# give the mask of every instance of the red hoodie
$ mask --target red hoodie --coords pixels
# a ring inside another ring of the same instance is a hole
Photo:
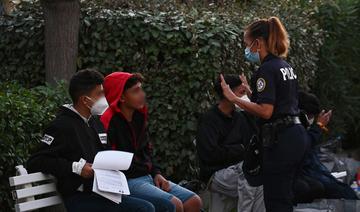
[[[114,150],[120,150],[134,153],[134,158],[130,167],[131,168],[123,173],[129,178],[134,178],[144,176],[150,174],[153,176],[161,172],[159,168],[156,164],[153,164],[152,157],[152,145],[151,145],[147,129],[147,107],[145,106],[140,110],[134,112],[132,121],[128,122],[122,113],[119,107],[119,101],[123,93],[124,87],[127,81],[133,74],[122,72],[114,72],[106,77],[103,84],[104,88],[105,96],[109,104],[109,107],[100,118],[107,133],[109,143]]]
[[[101,120],[104,126],[105,130],[107,130],[109,126],[110,121],[114,114],[118,113],[122,115],[121,110],[118,106],[118,103],[123,93],[124,87],[126,83],[126,82],[132,75],[131,73],[123,72],[115,72],[105,77],[103,85],[105,94],[105,96],[109,105],[109,107],[104,113],[101,117]],[[147,118],[147,108],[146,106],[139,112],[142,112]]]

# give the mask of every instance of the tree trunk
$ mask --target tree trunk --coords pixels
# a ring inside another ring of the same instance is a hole
[[[46,82],[53,84],[60,80],[64,80],[68,81],[76,71],[76,63],[78,51],[78,39],[80,20],[80,4],[79,0],[43,0],[41,1],[44,13],[45,25],[45,64]]]

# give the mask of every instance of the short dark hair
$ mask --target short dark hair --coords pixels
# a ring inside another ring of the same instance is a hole
[[[235,89],[234,88],[241,85],[242,83],[241,79],[240,79],[239,75],[231,74],[225,74],[224,76],[225,82],[229,85],[231,89]],[[215,82],[214,85],[215,91],[221,100],[225,98],[223,94],[223,90],[222,90],[220,77],[218,77]]]
[[[299,105],[299,109],[303,111],[308,114],[312,114],[315,115],[319,114],[321,110],[320,107],[320,101],[315,94],[310,93],[303,91],[299,91],[298,95]]]
[[[144,82],[144,78],[142,74],[138,73],[134,73],[126,82],[124,86],[124,90],[122,91],[124,92],[129,89],[135,85],[140,82],[140,83]]]
[[[69,87],[69,93],[72,100],[75,105],[77,103],[80,96],[90,93],[97,85],[101,85],[103,83],[104,79],[103,75],[101,73],[94,69],[86,68],[88,69],[85,69],[81,70],[74,74],[70,80]]]

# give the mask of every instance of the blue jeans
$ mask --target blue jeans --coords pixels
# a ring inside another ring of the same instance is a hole
[[[174,183],[170,182],[170,191],[166,192],[155,186],[153,178],[149,175],[147,175],[140,177],[136,178],[128,179],[128,185],[132,196],[144,199],[149,201],[153,203],[154,204],[150,199],[146,198],[146,195],[150,195],[154,197],[160,198],[166,200],[171,200],[174,196],[181,200],[183,203],[195,195],[193,192]]]
[[[145,200],[153,204],[156,212],[174,212],[176,211],[176,207],[175,206],[171,201],[172,200],[162,198],[157,196],[150,193],[148,194],[139,192],[135,195],[136,194],[131,194],[131,197],[139,198],[140,199]]]
[[[133,197],[122,195],[122,201],[119,205],[105,198],[94,193],[87,193],[79,192],[71,196],[64,198],[64,202],[67,212],[77,212],[81,211],[92,212],[132,212],[130,211],[137,212],[155,212],[155,208],[153,204],[147,201]]]

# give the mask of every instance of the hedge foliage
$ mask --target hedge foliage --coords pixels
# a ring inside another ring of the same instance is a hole
[[[276,1],[264,0],[261,4],[256,2],[228,11],[188,8],[184,8],[160,11],[156,10],[122,8],[110,9],[90,4],[83,5],[82,10],[79,50],[77,62],[78,69],[90,67],[96,67],[105,74],[117,71],[142,72],[147,80],[144,86],[147,93],[150,112],[150,130],[155,146],[155,155],[165,169],[165,174],[176,180],[194,177],[198,168],[194,166],[195,152],[192,143],[196,130],[197,116],[215,102],[212,88],[214,79],[222,70],[226,73],[237,73],[244,72],[248,75],[257,68],[244,61],[243,28],[256,18],[275,15],[281,18],[289,32],[291,41],[291,50],[288,60],[295,68],[301,79],[301,85],[305,88],[316,84],[319,59],[318,54],[323,45],[325,32],[319,28],[318,10],[318,1],[304,4],[302,0],[288,1]],[[44,126],[54,115],[56,107],[69,101],[63,87],[53,88],[43,86],[35,87],[44,84],[44,51],[43,34],[44,22],[40,6],[36,3],[23,3],[20,10],[11,17],[0,17],[0,49],[1,73],[0,78],[2,82],[16,80],[26,88],[36,87],[29,90],[8,83],[0,86],[0,104],[5,104],[0,109],[11,113],[0,113],[0,133],[1,145],[0,159],[2,175],[0,191],[9,194],[7,186],[7,177],[14,174],[14,166],[23,162],[28,157],[30,148],[39,141],[39,137]],[[9,201],[6,197],[0,201]],[[325,64],[324,57],[320,57]]]
[[[248,73],[255,68],[244,61],[243,53],[244,49],[242,41],[244,27],[255,18],[253,13],[245,10],[238,13],[215,12],[192,9],[185,11],[177,10],[164,12],[126,9],[109,10],[94,6],[82,9],[82,14],[80,34],[79,55],[77,62],[79,69],[87,67],[96,67],[105,74],[115,71],[141,72],[147,77],[146,89],[149,100],[151,120],[150,129],[156,145],[157,155],[167,159],[163,164],[167,169],[166,174],[181,177],[188,172],[188,167],[183,165],[194,159],[194,152],[191,144],[196,128],[196,114],[205,110],[213,101],[212,83],[215,77],[222,71],[236,73],[244,72]],[[20,13],[1,22],[0,59],[3,65],[1,78],[6,81],[15,78],[23,84],[30,86],[43,83],[44,78],[43,65],[43,20],[37,4],[28,6],[24,5]],[[287,2],[282,5],[269,5],[268,9],[255,5],[248,9],[252,11],[261,8],[257,16],[279,15],[284,21],[290,33],[292,45],[290,61],[296,68],[303,80],[313,75],[312,70],[316,69],[316,55],[320,44],[316,45],[315,41],[321,40],[315,23],[308,18],[310,11],[304,11],[299,4],[291,7]],[[310,52],[307,46],[313,46]],[[299,30],[300,26],[305,28]]]
[[[326,37],[323,45],[320,50],[320,57],[316,74],[316,79],[312,85],[313,89],[320,98],[322,103],[326,108],[334,110],[334,116],[330,127],[332,134],[336,133],[340,133],[345,137],[344,148],[351,148],[358,147],[360,144],[359,140],[360,128],[360,62],[360,42],[359,38],[360,32],[360,0],[338,0],[325,3],[319,7],[316,17],[322,29],[326,30]],[[360,154],[355,157],[360,158]]]
[[[3,81],[17,80],[21,82],[21,84],[27,87],[40,84],[44,84],[45,74],[44,68],[45,64],[44,57],[44,41],[43,30],[44,20],[41,19],[42,15],[39,8],[34,7],[31,3],[30,5],[24,7],[24,10],[19,10],[14,16],[8,17],[0,17],[0,59],[1,63],[0,72],[1,70],[0,80]]]
[[[8,178],[15,175],[15,166],[24,163],[29,156],[31,150],[40,140],[42,136],[42,132],[47,123],[53,118],[59,106],[64,102],[68,102],[69,99],[66,94],[66,90],[63,84],[55,88],[51,88],[47,86],[40,86],[30,89],[24,88],[19,83],[0,83],[0,171],[0,200],[0,211],[10,211],[10,207],[13,203],[10,191]]]

